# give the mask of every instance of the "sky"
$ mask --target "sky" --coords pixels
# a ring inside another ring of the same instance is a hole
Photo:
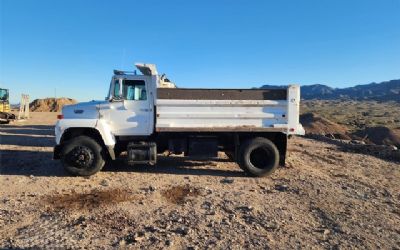
[[[113,69],[134,70],[134,62],[155,63],[160,73],[164,73],[180,87],[213,88],[249,88],[269,84],[326,84],[333,87],[345,87],[400,78],[400,0],[316,0],[248,1],[242,0],[160,1],[150,0],[144,1],[60,0],[56,1],[30,0],[0,0],[0,87],[10,89],[10,103],[19,103],[21,93],[29,94],[32,100],[38,98],[61,96],[74,98],[79,101],[100,100],[106,96]]]

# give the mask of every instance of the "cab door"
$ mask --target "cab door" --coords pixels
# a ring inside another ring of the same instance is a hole
[[[149,87],[148,85],[150,81],[147,76],[135,76],[134,79],[120,78],[114,78],[113,98],[111,101],[107,119],[109,125],[115,136],[125,136],[148,135],[152,134],[153,118],[153,108],[151,104],[151,99],[149,95]]]

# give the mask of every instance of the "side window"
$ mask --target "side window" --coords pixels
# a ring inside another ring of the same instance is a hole
[[[123,86],[123,93],[124,99],[129,100],[147,100],[147,96],[145,84],[145,81],[141,80],[125,80]]]
[[[120,97],[120,86],[118,78],[116,81],[115,79],[114,86],[114,91],[113,96],[116,97]]]

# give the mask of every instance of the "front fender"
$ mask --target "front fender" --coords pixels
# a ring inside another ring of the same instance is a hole
[[[56,144],[59,145],[61,141],[62,136],[67,129],[74,128],[92,128],[97,130],[101,136],[105,145],[108,147],[113,147],[116,142],[115,137],[112,133],[108,125],[104,121],[97,119],[61,119],[63,120],[58,120],[55,126],[55,136]]]
[[[105,145],[109,147],[109,146],[113,146],[112,147],[116,144],[116,140],[114,135],[111,131],[110,127],[109,126],[104,120],[100,119],[98,119],[96,125],[96,129],[98,130],[102,137]]]
[[[114,148],[116,142],[115,137],[111,131],[110,128],[104,121],[96,119],[61,119],[63,120],[58,120],[55,126],[55,133],[56,145],[54,149],[54,159],[58,159],[62,147],[61,143],[61,139],[68,128],[69,129],[73,129],[75,128],[80,129],[84,129],[80,131],[85,131],[85,129],[93,129],[97,131],[101,138],[110,155],[111,159],[115,159]]]
[[[97,121],[97,119],[61,119],[56,122],[55,127],[55,136],[56,144],[59,145],[61,141],[61,139],[64,133],[67,129],[74,128],[95,128]]]

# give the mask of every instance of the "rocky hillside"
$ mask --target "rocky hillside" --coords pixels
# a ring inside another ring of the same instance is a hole
[[[390,100],[400,102],[400,79],[377,83],[373,83],[361,85],[357,85],[353,87],[343,88],[333,88],[326,85],[318,84],[310,85],[306,85],[301,87],[302,98],[307,100],[314,99],[330,100],[337,99],[367,100],[388,101]],[[276,88],[285,87],[285,86],[264,85],[260,88]]]

